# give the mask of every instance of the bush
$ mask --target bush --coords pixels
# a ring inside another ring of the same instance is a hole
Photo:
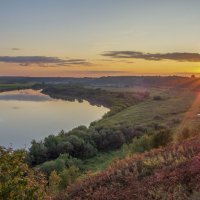
[[[100,151],[104,151],[117,149],[121,147],[125,142],[125,138],[121,130],[112,128],[104,128],[97,132],[93,132],[92,134],[92,138],[95,144],[97,149]]]
[[[65,164],[64,160],[60,159],[55,159],[57,160],[48,161],[42,164],[39,168],[40,170],[48,175],[50,175],[50,174],[52,171],[61,172],[65,169]]]
[[[129,151],[130,153],[134,153],[138,152],[140,153],[151,150],[151,149],[160,147],[161,146],[165,146],[171,142],[172,140],[172,132],[168,130],[161,130],[151,134],[146,134],[142,136],[134,138],[131,143],[130,143],[127,148],[127,145],[125,149]]]
[[[52,171],[49,177],[49,184],[48,191],[49,189],[49,194],[54,195],[59,192],[59,188],[60,182],[61,181],[60,177],[56,171]]]
[[[79,176],[80,176],[80,172],[78,168],[76,166],[73,166],[69,167],[70,168],[64,170],[60,175],[61,180],[60,181],[60,189],[64,189],[70,184],[74,183]]]
[[[155,96],[154,95],[153,100],[158,101],[162,100],[162,97],[160,96]]]
[[[33,165],[36,165],[45,161],[46,161],[47,155],[47,149],[42,142],[37,142],[34,140],[30,143],[32,144],[30,150],[29,148],[29,153],[27,157],[28,162]]]
[[[178,142],[180,142],[187,139],[195,136],[199,134],[199,129],[198,128],[194,129],[190,129],[186,127],[184,128],[178,133],[178,137],[177,138]]]
[[[36,199],[44,199],[45,195],[45,191],[46,183],[44,178],[40,173],[36,173],[28,167],[28,165],[24,163],[25,153],[26,152],[20,151],[13,151],[10,149],[6,149],[2,147],[0,147],[0,199],[5,200],[12,200],[17,199],[15,200],[21,199],[19,200]]]
[[[152,148],[151,144],[151,140],[152,140],[151,136],[147,135],[143,135],[145,136],[138,137],[133,139],[132,143],[129,146],[129,151],[130,149],[131,153],[135,153],[137,152],[141,153],[147,151],[148,151]]]
[[[81,169],[83,168],[82,163],[82,161],[76,158],[71,157],[69,154],[62,154],[56,159],[51,161],[47,161],[39,166],[38,169],[40,170],[49,176],[53,171],[56,171],[57,173],[61,173],[64,169],[69,168],[72,166],[76,166],[76,167]]]
[[[161,146],[165,146],[166,145],[172,141],[172,132],[169,130],[162,130],[164,131],[159,131],[159,132],[153,135],[152,139],[151,143],[152,141],[152,146],[153,148],[157,148]]]

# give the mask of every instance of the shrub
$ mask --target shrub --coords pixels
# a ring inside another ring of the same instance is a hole
[[[37,177],[35,172],[28,167],[28,165],[24,163],[25,153],[24,151],[13,151],[10,149],[6,149],[2,147],[0,147],[0,199],[5,200],[15,200],[21,199],[19,200],[36,199],[44,199],[45,195],[45,190],[46,182],[42,174],[38,173],[37,172]]]
[[[151,149],[160,147],[161,146],[165,146],[172,141],[172,132],[169,130],[161,130],[151,134],[146,134],[139,137],[134,138],[130,144],[128,146],[128,151],[130,151],[130,153],[134,153],[138,152],[140,153],[151,150]],[[127,146],[126,149],[127,151]]]
[[[161,146],[165,146],[166,145],[172,141],[172,132],[169,130],[162,130],[157,133],[153,135],[152,139],[151,143],[152,141],[152,146],[153,148],[157,148]]]
[[[132,153],[138,152],[141,153],[147,151],[149,151],[151,148],[151,140],[152,140],[151,136],[147,135],[143,135],[145,136],[138,137],[133,139],[132,143],[129,145],[129,149],[131,152]]]
[[[82,169],[82,161],[76,158],[69,156],[69,154],[62,154],[56,159],[51,161],[47,161],[39,166],[38,168],[43,172],[49,176],[53,171],[56,171],[57,173],[61,173],[63,170],[72,166],[76,166],[78,168]]]
[[[60,179],[61,181],[60,177],[56,171],[52,171],[49,177],[49,184],[48,191],[49,189],[49,194],[54,195],[59,192]]]
[[[64,160],[58,158],[58,159],[50,161],[48,161],[42,164],[39,168],[40,170],[48,175],[50,175],[50,174],[52,171],[61,172],[65,169],[65,164]]]
[[[190,129],[186,127],[182,128],[184,129],[181,129],[177,135],[177,140],[178,142],[182,142],[182,141],[187,139],[198,135],[199,133],[199,128],[191,129]]]
[[[153,100],[158,101],[162,100],[162,97],[160,96],[155,96],[154,95]]]
[[[69,167],[70,168],[64,170],[60,175],[61,180],[60,181],[60,187],[61,189],[65,189],[68,185],[74,183],[79,176],[80,176],[80,172],[78,168],[76,166],[73,166]]]
[[[34,140],[30,143],[32,144],[30,150],[29,148],[29,153],[27,159],[30,164],[36,165],[45,161],[46,161],[47,153],[47,149],[42,142],[37,142]]]

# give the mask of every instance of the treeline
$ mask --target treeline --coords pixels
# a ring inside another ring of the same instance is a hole
[[[113,115],[122,110],[139,102],[140,102],[149,97],[149,92],[115,92],[99,89],[101,88],[93,89],[80,86],[82,85],[74,84],[58,84],[56,85],[35,85],[34,88],[42,88],[43,90],[42,92],[54,98],[62,99],[66,100],[71,101],[77,100],[81,102],[81,101],[86,100],[90,102],[91,104],[96,105],[102,105],[106,107],[110,108],[110,112],[106,115],[109,116]]]
[[[87,178],[88,168],[84,163],[89,158],[95,157],[99,153],[104,152],[108,152],[112,150],[116,150],[121,148],[125,152],[124,156],[130,154],[139,152],[143,152],[169,144],[172,140],[172,132],[165,127],[155,123],[145,126],[130,126],[126,125],[115,127],[98,127],[92,126],[88,128],[81,126],[66,133],[62,130],[57,136],[51,135],[45,138],[43,142],[39,142],[33,141],[26,160],[33,167],[46,175],[50,189],[49,194],[56,194],[64,190],[70,185],[78,180]]]
[[[88,128],[84,126],[80,126],[66,133],[62,130],[57,136],[51,135],[45,138],[44,141],[37,142],[33,139],[32,144],[29,150],[28,159],[29,164],[33,166],[43,163],[49,160],[53,160],[57,158],[62,154],[66,154],[72,157],[80,159],[85,159],[93,157],[99,152],[106,152],[111,150],[115,150],[120,148],[126,143],[130,143],[134,137],[140,136],[146,133],[151,133],[156,132],[162,130],[166,130],[166,128],[157,124],[152,124],[145,126],[122,125],[115,127],[105,127],[91,126]]]
[[[194,82],[198,85],[199,78],[192,77],[192,78],[187,77],[173,76],[164,76],[166,77],[160,76],[113,76],[115,77],[110,76],[109,77],[91,78],[81,78],[59,77],[0,77],[0,83],[7,84],[14,84],[19,83],[23,84],[32,83],[58,84],[75,84],[98,86],[104,86],[125,87],[131,87],[135,86],[150,87],[164,86],[165,87],[173,87],[175,86],[186,87]]]

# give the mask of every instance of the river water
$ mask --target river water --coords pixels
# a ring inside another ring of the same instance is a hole
[[[87,126],[93,121],[100,119],[109,109],[102,106],[98,107],[99,106],[90,105],[90,103],[86,101],[80,102],[76,101],[72,102],[63,100],[53,99],[48,96],[43,94],[39,91],[28,89],[29,90],[24,90],[4,92],[0,93],[0,146],[10,147],[9,146],[15,149],[20,148],[26,148],[30,146],[30,142],[34,139],[38,141],[51,134],[56,134],[60,131],[63,130],[67,131],[80,125],[85,125]]]

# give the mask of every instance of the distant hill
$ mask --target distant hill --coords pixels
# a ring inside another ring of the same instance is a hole
[[[176,85],[177,86],[184,87],[200,80],[200,79],[193,77],[194,78],[175,76],[164,76],[166,77],[160,76],[108,76],[110,77],[90,78],[86,78],[88,77],[83,78],[63,77],[0,77],[0,83],[25,83],[29,82],[42,83],[47,83],[56,84],[61,83],[66,84],[66,83],[87,85],[98,86],[104,86],[123,87],[131,87],[136,86],[149,87],[156,86],[154,87],[160,86],[164,86],[168,87]]]

